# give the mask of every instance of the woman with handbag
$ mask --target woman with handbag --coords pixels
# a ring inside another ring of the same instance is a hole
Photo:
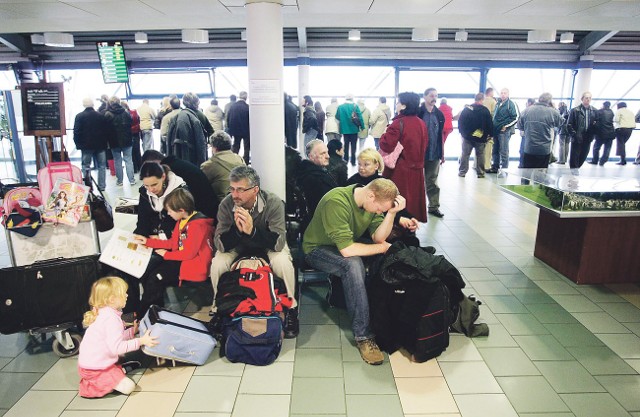
[[[399,93],[396,108],[396,116],[380,139],[380,153],[393,154],[399,144],[404,148],[398,156],[394,168],[390,168],[386,161],[383,177],[390,179],[397,185],[401,195],[406,196],[406,210],[413,214],[418,221],[427,222],[426,192],[424,186],[424,158],[428,142],[428,134],[425,124],[417,115],[419,110],[420,96],[412,92]]]

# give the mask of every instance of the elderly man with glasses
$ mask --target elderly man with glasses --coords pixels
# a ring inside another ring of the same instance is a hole
[[[229,176],[230,185],[228,189],[229,193],[220,204],[218,212],[218,223],[215,231],[214,242],[216,253],[211,265],[211,277],[213,288],[215,294],[220,276],[225,272],[229,271],[234,260],[240,256],[256,255],[265,251],[274,274],[284,280],[289,296],[293,297],[295,293],[295,273],[290,252],[286,242],[284,202],[277,196],[260,188],[260,178],[253,168],[245,166],[239,166],[232,169]],[[299,331],[297,315],[297,305],[294,298],[292,308],[288,311],[285,321],[285,338],[295,338]],[[214,322],[216,308],[214,303]]]

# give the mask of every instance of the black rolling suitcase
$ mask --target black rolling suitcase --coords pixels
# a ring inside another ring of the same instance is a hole
[[[62,258],[37,262],[28,266],[4,268],[0,270],[0,333],[9,334],[21,331],[45,328],[68,327],[81,323],[83,315],[89,308],[88,300],[92,284],[99,278],[99,268],[98,255],[68,259]]]

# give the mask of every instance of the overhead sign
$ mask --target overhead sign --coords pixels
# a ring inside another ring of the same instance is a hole
[[[103,76],[104,83],[126,83],[129,81],[128,72],[123,44],[121,41],[116,41],[112,42],[97,42],[97,48]]]

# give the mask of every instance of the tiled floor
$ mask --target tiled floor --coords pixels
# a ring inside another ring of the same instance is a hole
[[[484,302],[480,314],[490,327],[490,337],[473,339],[453,334],[449,348],[437,359],[421,364],[412,363],[401,353],[395,353],[378,368],[364,364],[355,348],[346,312],[329,308],[323,299],[327,289],[320,283],[305,283],[301,301],[301,335],[295,340],[286,340],[279,360],[268,368],[234,364],[219,358],[217,348],[205,366],[153,367],[136,371],[137,390],[128,397],[114,394],[94,401],[77,397],[76,359],[57,359],[48,343],[33,346],[26,334],[0,336],[0,415],[84,417],[130,416],[227,417],[333,416],[526,417],[640,417],[640,290],[639,285],[577,286],[532,256],[538,210],[496,189],[494,175],[483,179],[457,177],[455,161],[444,164],[440,177],[442,211],[447,215],[442,220],[433,218],[418,231],[423,243],[433,245],[461,270],[467,283],[466,293],[474,293]],[[176,296],[172,306],[203,318],[207,315]],[[613,175],[637,176],[637,166],[605,167]],[[116,188],[110,178],[109,195],[132,195],[130,187]],[[5,240],[0,238],[0,265],[9,265]]]

